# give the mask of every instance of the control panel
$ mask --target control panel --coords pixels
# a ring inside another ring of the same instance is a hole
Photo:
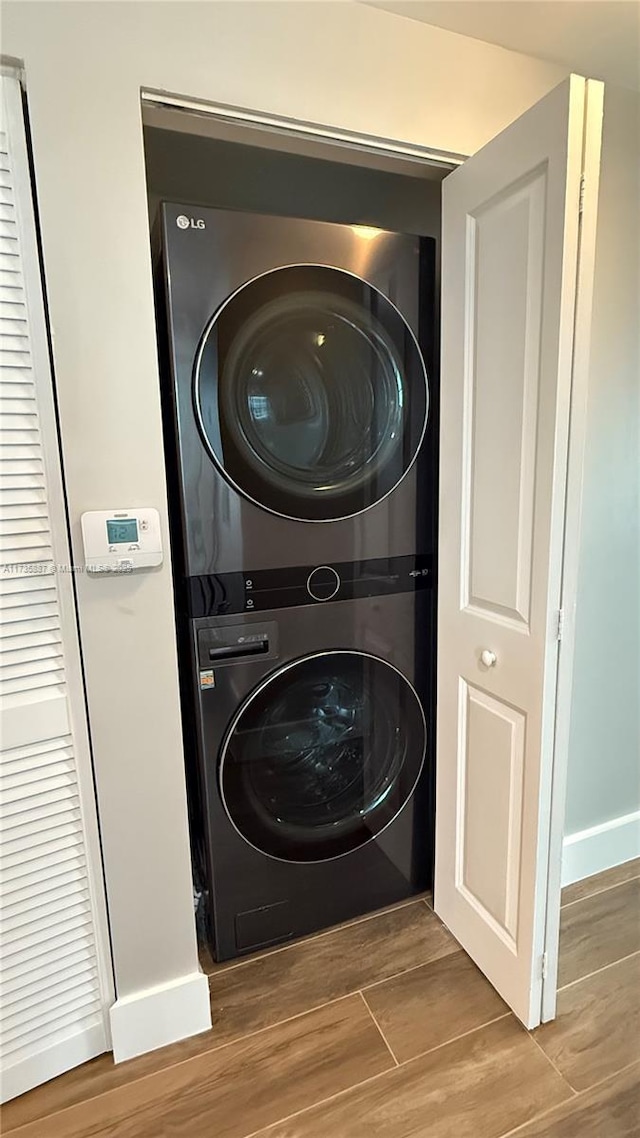
[[[151,506],[137,508],[90,511],[83,513],[81,520],[86,570],[92,573],[125,572],[161,565],[163,555],[159,512]]]
[[[318,566],[297,566],[274,569],[189,577],[185,580],[180,601],[183,612],[192,619],[226,614],[261,611],[404,592],[434,589],[433,559],[431,555],[408,555]]]

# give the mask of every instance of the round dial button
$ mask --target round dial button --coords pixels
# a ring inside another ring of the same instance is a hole
[[[320,566],[311,572],[307,581],[307,589],[311,597],[319,601],[324,601],[333,598],[339,590],[341,582],[338,573],[332,568],[328,566]]]

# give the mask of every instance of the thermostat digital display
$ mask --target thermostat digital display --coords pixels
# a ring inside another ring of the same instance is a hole
[[[85,512],[81,517],[81,522],[86,568],[89,573],[126,573],[141,569],[149,569],[161,565],[163,560],[162,539],[159,512],[153,507],[137,507],[131,508],[120,508]]]
[[[137,543],[139,538],[137,518],[122,520],[110,519],[106,521],[107,531],[107,537],[109,544],[130,543],[130,542]]]

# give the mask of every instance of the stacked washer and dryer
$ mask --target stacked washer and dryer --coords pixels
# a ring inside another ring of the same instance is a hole
[[[183,710],[192,834],[206,899],[207,929],[214,955],[219,961],[283,941],[400,900],[428,887],[432,876],[433,818],[437,417],[433,364],[434,304],[434,241],[361,227],[165,203],[162,208],[161,269],[167,356],[163,395]]]

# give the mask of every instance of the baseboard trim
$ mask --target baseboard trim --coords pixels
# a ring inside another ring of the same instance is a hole
[[[621,864],[640,856],[640,810],[632,813],[615,818],[607,822],[567,836],[563,844],[562,871],[562,887]]]
[[[110,1022],[114,1060],[118,1063],[212,1028],[208,980],[205,974],[198,971],[166,984],[146,989],[116,1000],[110,1010]]]

